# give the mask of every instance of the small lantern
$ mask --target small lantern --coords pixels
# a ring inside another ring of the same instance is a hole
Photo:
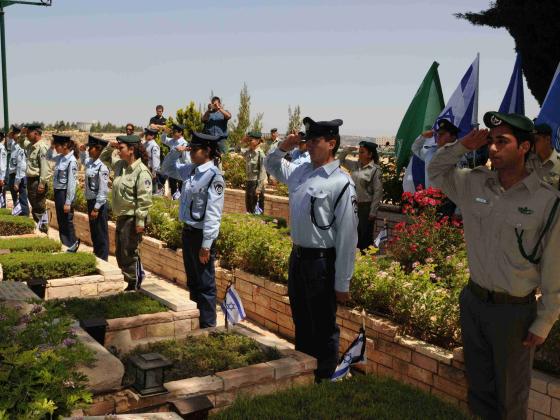
[[[163,386],[165,379],[165,372],[173,363],[159,353],[148,353],[144,354],[131,356],[129,360],[132,376],[134,381],[132,387],[143,396],[166,392],[166,390]]]

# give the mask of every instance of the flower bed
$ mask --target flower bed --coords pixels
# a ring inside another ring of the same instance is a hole
[[[32,234],[35,229],[35,222],[31,218],[20,216],[13,216],[10,214],[0,213],[0,236],[8,236],[17,235]]]
[[[61,249],[61,245],[59,241],[44,237],[38,237],[34,238],[18,238],[4,239],[0,238],[0,250],[9,250],[12,252],[35,252],[50,253],[59,252]]]

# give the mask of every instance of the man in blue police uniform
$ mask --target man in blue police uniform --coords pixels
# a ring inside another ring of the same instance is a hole
[[[337,302],[344,303],[349,299],[349,284],[353,272],[357,241],[357,205],[354,185],[350,177],[340,169],[339,161],[334,158],[340,145],[339,128],[342,124],[342,120],[316,122],[308,117],[303,120],[306,127],[305,137],[312,161],[298,166],[283,159],[286,153],[294,148],[301,140],[300,134],[292,133],[267,156],[265,163],[267,170],[279,181],[287,184],[289,190],[291,234],[293,245],[289,266],[288,290],[295,329],[296,349],[317,358],[316,381],[331,378],[337,364],[339,341],[339,329],[336,323]]]
[[[170,148],[170,150],[179,146],[187,146],[188,144],[183,135],[185,128],[185,126],[175,123],[173,123],[170,129],[166,127],[162,133],[161,138],[162,143]],[[169,178],[169,186],[172,197],[174,199],[178,198],[182,188],[182,182],[174,178]],[[180,158],[182,163],[191,163],[189,154],[186,151],[181,154]],[[171,134],[171,138],[166,137],[168,132]]]

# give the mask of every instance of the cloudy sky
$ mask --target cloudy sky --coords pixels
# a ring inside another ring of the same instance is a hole
[[[38,120],[48,122],[56,120],[147,123],[157,103],[162,103],[170,114],[191,100],[206,105],[212,92],[222,97],[224,106],[236,114],[240,88],[246,82],[252,97],[252,112],[264,112],[264,127],[286,129],[288,106],[300,104],[303,114],[318,119],[343,118],[345,134],[371,136],[394,135],[405,111],[432,61],[437,60],[446,101],[477,53],[481,53],[479,111],[497,109],[507,86],[515,58],[513,40],[506,31],[473,26],[454,17],[453,13],[488,8],[489,0],[423,1],[401,0],[289,0],[279,1],[255,0],[217,1],[166,0],[54,0],[50,8],[21,5],[6,8],[9,92],[11,122]],[[538,111],[538,104],[526,90],[526,112],[532,118]]]

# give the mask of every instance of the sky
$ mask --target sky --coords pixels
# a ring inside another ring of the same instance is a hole
[[[343,119],[342,135],[393,136],[424,75],[434,60],[440,63],[439,72],[446,101],[479,51],[481,56],[480,67],[479,122],[485,111],[498,109],[505,91],[515,62],[514,41],[505,30],[474,26],[453,16],[455,12],[476,11],[488,8],[489,0],[443,0],[423,1],[401,0],[294,0],[276,1],[258,0],[214,1],[168,0],[53,0],[52,7],[14,5],[6,8],[6,29],[10,122],[37,121],[52,122],[56,120],[147,124],[157,104],[164,104],[166,116],[192,101],[205,107],[212,92],[222,98],[222,104],[236,116],[242,84],[247,83],[251,95],[252,113],[264,112],[264,130],[276,127],[283,131],[287,128],[289,106],[300,105],[303,115],[318,120]],[[540,109],[533,96],[525,90],[526,114],[534,118]]]

